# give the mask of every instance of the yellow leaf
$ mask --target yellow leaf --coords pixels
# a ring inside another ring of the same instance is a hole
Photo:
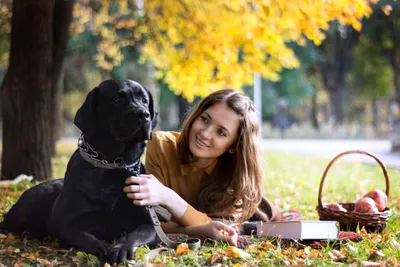
[[[250,254],[244,251],[243,250],[233,246],[229,246],[224,250],[226,255],[226,256],[235,258],[239,258],[243,259],[251,256]]]
[[[182,243],[178,245],[176,249],[175,256],[178,257],[182,255],[187,254],[189,252],[189,248],[187,243]]]

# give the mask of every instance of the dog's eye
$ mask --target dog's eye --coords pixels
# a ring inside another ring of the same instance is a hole
[[[120,102],[121,100],[121,98],[120,97],[116,97],[113,99],[113,103],[117,103],[116,104]]]
[[[143,104],[147,104],[147,99],[143,97],[142,100],[142,102]]]

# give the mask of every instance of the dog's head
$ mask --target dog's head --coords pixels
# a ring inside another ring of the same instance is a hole
[[[151,93],[138,83],[134,81],[130,80],[119,81],[115,80],[107,80],[89,92],[85,101],[76,114],[74,122],[87,138],[95,142],[104,142],[110,145],[119,145],[121,150],[122,146],[133,141],[138,142],[151,139],[151,133],[157,124],[157,111],[155,113],[153,99]]]

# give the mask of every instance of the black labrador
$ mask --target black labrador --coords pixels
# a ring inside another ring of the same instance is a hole
[[[0,231],[19,232],[27,232],[33,236],[42,237],[49,235],[59,239],[61,246],[72,247],[97,256],[101,260],[120,262],[134,258],[133,248],[145,244],[151,246],[158,242],[157,235],[146,207],[135,206],[122,190],[125,185],[124,181],[128,176],[146,173],[140,160],[145,148],[145,140],[151,139],[151,133],[157,123],[157,114],[154,110],[152,95],[139,83],[129,80],[120,81],[110,80],[103,82],[89,93],[84,103],[77,112],[74,122],[82,132],[78,143],[79,147],[72,156],[68,164],[65,178],[42,183],[26,191],[15,205],[9,211],[0,225]],[[109,245],[116,240],[115,246]]]

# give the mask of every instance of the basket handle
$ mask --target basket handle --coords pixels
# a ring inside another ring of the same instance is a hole
[[[340,153],[337,156],[333,158],[326,168],[324,172],[320,183],[318,197],[318,205],[323,208],[322,201],[322,190],[325,179],[328,172],[334,162],[345,155],[352,154],[362,154],[367,155],[375,159],[378,163],[382,169],[386,182],[386,194],[389,199],[390,184],[389,186],[389,178],[386,167],[385,166],[379,158],[375,155],[369,152],[361,150],[351,150]]]

